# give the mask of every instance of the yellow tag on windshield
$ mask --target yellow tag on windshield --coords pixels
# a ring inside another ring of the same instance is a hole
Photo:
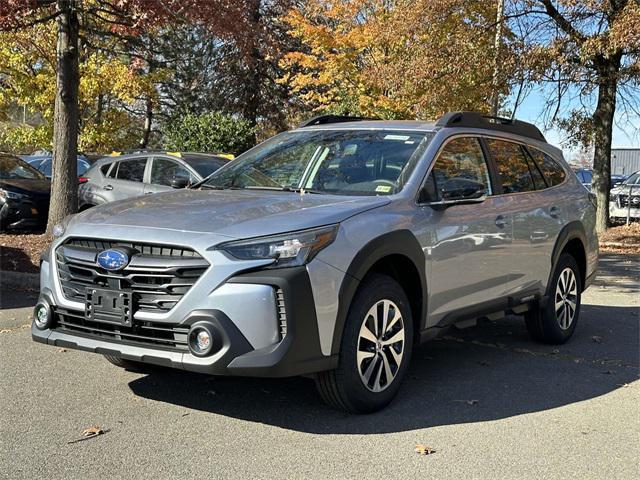
[[[390,186],[384,185],[380,185],[376,187],[375,191],[379,193],[387,193],[391,191],[392,189],[392,187]]]

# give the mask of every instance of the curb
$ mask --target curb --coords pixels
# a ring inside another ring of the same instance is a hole
[[[38,291],[39,287],[40,275],[35,273],[12,272],[6,271],[0,271],[0,288],[5,289],[5,288],[17,290],[29,290]]]

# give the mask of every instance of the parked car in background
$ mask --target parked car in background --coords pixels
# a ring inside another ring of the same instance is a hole
[[[50,182],[43,174],[15,155],[0,152],[0,232],[8,229],[38,227],[46,227],[50,196]]]
[[[122,155],[117,153],[97,161],[80,179],[79,196],[79,210],[113,201],[142,195],[183,188],[201,181],[227,163],[229,159],[220,155],[193,153],[163,152],[147,152]]]
[[[44,174],[47,178],[51,179],[52,175],[52,166],[53,160],[52,156],[34,158],[22,156],[22,159],[26,161],[35,168]],[[77,167],[76,172],[78,177],[82,176],[90,167],[91,165],[87,159],[82,155],[77,156]]]
[[[612,219],[626,219],[627,215],[633,219],[640,219],[640,170],[630,176],[623,182],[611,190],[610,195],[610,209],[609,214]]]
[[[376,121],[323,115],[261,144],[221,168],[195,188],[104,205],[76,214],[55,227],[56,238],[41,260],[41,294],[34,312],[32,339],[42,343],[104,354],[111,363],[124,368],[143,368],[145,362],[216,375],[280,377],[300,375],[314,377],[321,395],[329,405],[351,412],[371,412],[384,407],[394,398],[408,370],[414,346],[447,331],[449,326],[470,327],[479,318],[499,319],[507,313],[522,314],[533,340],[560,345],[570,339],[579,321],[581,295],[595,277],[598,254],[594,200],[571,172],[560,150],[549,144],[535,125],[468,112],[451,112],[434,124],[417,121]],[[179,163],[172,157],[150,155],[123,160],[97,168],[112,181],[111,171],[135,172],[140,183],[158,176],[170,184]],[[157,158],[174,164],[154,172]],[[457,371],[450,382],[462,382],[464,373]]]
[[[580,181],[587,190],[591,191],[591,187],[593,176],[593,170],[583,168],[575,170],[576,175]],[[613,174],[610,177],[610,188],[613,188],[617,185],[623,182],[627,178],[623,175]]]

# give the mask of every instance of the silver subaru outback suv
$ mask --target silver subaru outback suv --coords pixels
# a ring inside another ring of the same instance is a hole
[[[297,129],[276,136],[240,156],[191,189],[114,202],[74,215],[55,229],[57,237],[41,263],[41,294],[34,312],[32,339],[46,344],[98,353],[122,368],[139,368],[150,363],[207,374],[279,377],[301,375],[313,376],[323,399],[332,406],[352,412],[371,412],[386,406],[398,392],[415,346],[455,325],[467,325],[479,318],[497,319],[506,313],[522,314],[534,340],[561,344],[571,338],[579,319],[581,294],[595,276],[598,250],[593,200],[563,159],[561,151],[547,143],[537,127],[523,122],[484,117],[474,112],[452,112],[434,124],[415,121],[377,121],[329,116],[315,118]]]

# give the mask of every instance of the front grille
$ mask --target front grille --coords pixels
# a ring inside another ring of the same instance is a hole
[[[276,291],[276,305],[279,325],[280,336],[282,340],[286,336],[287,330],[287,320],[285,303],[284,298],[284,293],[279,287]]]
[[[619,195],[618,198],[618,206],[621,207],[628,207],[629,205],[629,196],[627,195]],[[640,208],[640,195],[635,195],[631,196],[631,207],[634,208]]]
[[[61,309],[54,309],[55,329],[62,332],[102,340],[111,341],[115,340],[120,344],[128,344],[138,346],[145,346],[177,351],[189,351],[187,340],[189,327],[163,323],[151,322],[137,322],[134,326],[128,327],[121,325],[90,321],[85,318],[84,313]]]
[[[134,311],[157,313],[168,312],[189,290],[210,265],[196,252],[190,249],[151,244],[142,244],[119,241],[104,241],[92,239],[71,239],[56,249],[56,258],[58,273],[64,296],[70,300],[85,303],[87,289],[93,287],[116,290],[131,293]],[[115,272],[106,270],[97,265],[96,258],[101,251],[114,247],[126,248],[130,253],[130,262],[123,270]]]

